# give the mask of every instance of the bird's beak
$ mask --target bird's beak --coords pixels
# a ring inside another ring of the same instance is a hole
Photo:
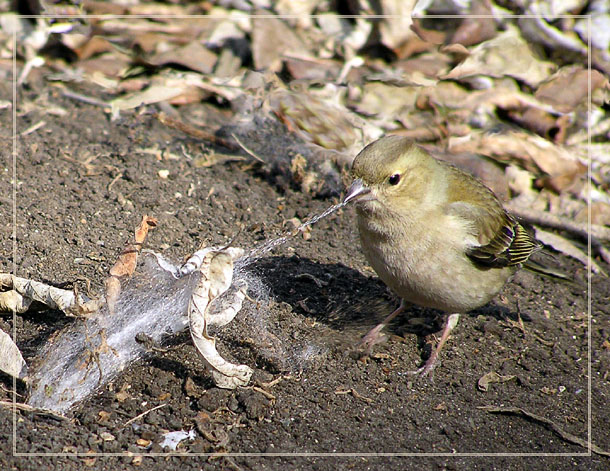
[[[373,199],[373,196],[369,187],[365,186],[361,179],[355,179],[347,190],[347,194],[344,198],[343,203],[346,204],[352,201],[363,201]]]

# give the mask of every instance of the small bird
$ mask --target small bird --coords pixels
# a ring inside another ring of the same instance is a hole
[[[475,177],[444,161],[438,160],[408,139],[400,136],[386,136],[368,145],[356,156],[351,169],[354,179],[343,201],[357,203],[357,223],[364,255],[383,282],[401,298],[401,305],[361,340],[369,349],[376,343],[382,329],[411,303],[443,311],[448,314],[439,342],[423,367],[413,372],[425,376],[433,370],[441,350],[462,314],[485,305],[494,297],[518,268],[527,264],[529,257],[541,247],[519,222],[504,208],[494,193]]]

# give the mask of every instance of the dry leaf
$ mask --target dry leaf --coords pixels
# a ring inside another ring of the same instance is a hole
[[[130,390],[130,385],[126,383],[121,387],[121,389],[115,395],[115,399],[120,403],[124,402],[126,400],[130,397],[127,391],[129,388]]]
[[[459,79],[479,75],[486,75],[497,78],[507,76],[513,77],[534,87],[547,78],[555,67],[552,63],[539,60],[532,52],[529,45],[521,36],[519,31],[513,27],[509,27],[505,32],[488,41],[484,42],[472,49],[470,56],[441,79]]]
[[[465,46],[469,46],[483,42],[492,38],[496,35],[497,28],[495,19],[491,17],[492,12],[488,2],[471,2],[470,9],[469,16],[463,19],[460,25],[451,38],[450,43],[458,43]]]
[[[81,60],[87,59],[95,55],[105,52],[110,52],[115,50],[115,49],[111,42],[107,39],[103,37],[96,35],[92,37],[86,42],[79,47],[74,50]]]
[[[175,86],[157,85],[153,85],[143,91],[130,94],[124,97],[114,99],[110,103],[111,107],[112,117],[117,116],[120,111],[132,109],[142,105],[156,103],[172,99],[182,94],[189,84],[184,83],[183,86],[173,85]]]
[[[205,74],[211,73],[217,61],[217,55],[196,41],[192,41],[184,46],[164,51],[148,58],[148,62],[153,65],[158,66],[170,64],[177,64],[198,72]]]
[[[135,243],[128,243],[115,264],[109,271],[110,275],[119,277],[122,276],[130,276],[135,269],[137,261],[137,255],[147,236],[149,230],[157,226],[157,220],[158,219],[144,215],[140,224],[135,231]]]
[[[355,105],[355,109],[359,112],[366,115],[373,116],[379,115],[387,120],[392,120],[401,115],[406,114],[414,110],[417,97],[419,93],[417,87],[401,87],[387,84],[380,82],[370,82],[365,84],[362,91],[362,95]]]
[[[251,45],[254,64],[256,69],[261,70],[266,69],[278,72],[281,68],[281,59],[283,54],[288,53],[303,55],[307,50],[304,44],[291,28],[286,24],[284,20],[270,16],[267,18],[252,17],[253,28]]]
[[[379,29],[381,36],[381,42],[390,49],[394,49],[406,42],[409,37],[413,35],[410,27],[413,22],[411,16],[416,0],[380,0],[381,13],[387,16],[382,19],[379,25]]]
[[[570,31],[564,32],[550,25],[545,19],[545,12],[541,11],[544,7],[538,2],[531,2],[525,12],[529,16],[519,18],[518,24],[525,38],[529,41],[543,44],[555,51],[559,52],[564,51],[575,52],[586,56],[587,52],[586,46],[578,37]],[[556,2],[560,4],[565,2]]]
[[[552,177],[568,177],[568,181],[555,180],[555,183],[563,185],[559,190],[568,186],[574,181],[586,174],[586,166],[566,148],[556,145],[541,137],[517,131],[513,131],[503,134],[492,134],[472,133],[468,139],[450,140],[450,148],[452,152],[476,152],[490,157],[502,162],[520,162],[527,169],[539,175],[541,171]]]
[[[17,378],[24,378],[27,373],[27,367],[25,362],[19,349],[12,339],[11,336],[2,330],[0,330],[0,371]]]
[[[30,305],[32,301],[37,301],[47,306],[51,309],[60,310],[69,316],[85,316],[98,310],[100,303],[96,300],[91,300],[78,292],[58,288],[39,282],[14,276],[10,274],[6,274],[0,273],[0,286],[11,291],[0,293],[0,307],[9,311],[14,310],[20,312],[25,312]],[[17,294],[6,294],[13,292]]]
[[[604,77],[601,73],[595,70],[587,70],[578,65],[564,66],[543,83],[539,87],[535,94],[536,98],[543,102],[551,104],[556,109],[564,113],[570,112],[579,105],[586,105],[589,91],[589,78],[591,81],[591,92],[593,93],[596,89],[608,86],[608,79]]]
[[[485,392],[488,391],[490,383],[501,383],[509,381],[517,377],[513,375],[502,376],[497,373],[492,371],[486,374],[479,379],[477,385],[480,390]]]
[[[215,384],[220,388],[233,389],[247,384],[253,372],[247,365],[238,365],[230,363],[221,357],[215,348],[215,339],[207,334],[207,329],[209,325],[223,326],[230,322],[241,308],[245,295],[247,287],[244,282],[234,293],[234,297],[226,307],[213,315],[209,311],[210,303],[220,295],[227,291],[231,284],[233,275],[233,260],[243,255],[243,250],[235,248],[218,249],[212,248],[206,248],[195,253],[184,265],[180,270],[183,275],[195,269],[201,272],[201,277],[192,293],[188,307],[188,313],[191,337],[198,351],[211,369]]]
[[[140,224],[135,231],[134,243],[128,243],[119,256],[117,262],[109,269],[109,276],[105,279],[106,299],[110,314],[114,313],[116,302],[121,291],[121,277],[130,277],[134,272],[137,262],[138,255],[147,236],[149,230],[157,226],[157,219],[144,215]]]

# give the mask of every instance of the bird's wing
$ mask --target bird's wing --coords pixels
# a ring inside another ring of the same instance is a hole
[[[468,185],[448,185],[455,190],[449,192],[446,212],[465,220],[471,232],[479,244],[468,248],[467,255],[475,262],[483,266],[496,267],[516,266],[525,263],[533,252],[539,249],[539,245],[523,226],[511,215],[506,211],[491,190],[471,175],[454,168],[450,172],[450,178],[458,178],[463,182],[466,177]]]

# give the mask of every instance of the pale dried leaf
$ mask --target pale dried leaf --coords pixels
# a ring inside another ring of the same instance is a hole
[[[564,113],[570,112],[579,105],[586,106],[589,92],[589,79],[591,82],[591,93],[599,88],[608,86],[608,79],[604,77],[601,73],[595,70],[587,70],[578,65],[572,65],[563,67],[559,70],[540,86],[536,92],[535,97],[543,102],[552,104],[554,108]]]
[[[492,38],[496,35],[497,25],[495,19],[491,16],[492,12],[489,3],[485,2],[472,2],[470,6],[469,16],[464,18],[452,37],[449,43],[458,43],[467,46],[473,45]]]
[[[486,374],[479,379],[477,385],[478,389],[485,392],[489,390],[489,385],[492,383],[501,383],[509,381],[517,377],[515,375],[511,375],[503,376],[493,371]]]
[[[231,321],[239,310],[245,296],[245,286],[241,286],[237,291],[232,303],[215,316],[211,316],[209,312],[210,303],[217,297],[224,293],[231,285],[233,273],[233,260],[243,255],[243,250],[238,248],[228,248],[224,249],[203,249],[198,255],[194,254],[184,267],[189,266],[195,266],[201,261],[199,268],[201,277],[191,296],[188,309],[191,336],[198,351],[212,370],[212,374],[216,385],[222,388],[232,389],[248,384],[253,370],[246,365],[235,365],[223,359],[216,350],[215,339],[207,335],[207,327],[212,324],[223,325]]]
[[[2,330],[0,330],[0,371],[1,371],[14,377],[20,378],[24,378],[27,373],[27,367],[25,362],[19,349],[12,339],[11,336]]]
[[[507,31],[488,41],[484,42],[472,49],[470,56],[441,79],[459,79],[479,75],[485,75],[498,78],[505,76],[510,76],[525,82],[531,86],[535,86],[547,78],[555,67],[552,63],[541,61],[533,53],[528,44],[521,36],[517,28],[511,27]]]
[[[509,187],[513,195],[526,195],[533,198],[535,193],[533,187],[533,174],[514,165],[508,165],[505,170],[505,172],[508,182]]]
[[[577,35],[570,31],[566,32],[561,31],[548,23],[540,14],[541,10],[540,3],[532,2],[527,9],[526,13],[531,16],[519,18],[518,23],[524,35],[528,40],[543,44],[555,51],[571,51],[586,55],[586,45],[579,39]]]
[[[589,211],[591,216],[591,223],[595,225],[606,226],[610,226],[610,204],[603,202],[597,202],[593,201],[589,206],[582,209],[574,218],[576,222],[586,223],[588,220]]]
[[[573,29],[586,41],[590,35],[592,46],[601,51],[608,51],[610,48],[610,13],[604,10],[604,6],[601,6],[600,10],[591,12],[591,28],[589,28],[589,18],[584,18],[578,19]],[[605,7],[607,9],[607,3]],[[603,2],[598,3],[603,4]],[[589,34],[589,29],[591,30]]]
[[[61,310],[68,316],[86,315],[99,309],[99,303],[95,300],[90,300],[80,294],[76,295],[73,291],[58,288],[24,278],[16,277],[10,274],[0,274],[0,284],[6,288],[12,289],[25,299],[26,301],[17,301],[23,303],[28,300],[42,303],[51,309]]]
[[[205,74],[211,73],[217,60],[217,56],[207,48],[195,41],[180,47],[161,52],[149,58],[148,62],[154,65],[159,66],[169,64],[177,64],[198,72]]]
[[[357,111],[366,115],[379,115],[386,119],[394,119],[394,117],[407,113],[414,110],[417,97],[419,93],[417,87],[401,87],[390,85],[380,82],[369,82],[364,85],[361,97],[354,107]]]
[[[450,140],[449,148],[454,152],[477,152],[503,162],[520,162],[528,169],[539,173],[538,169],[552,177],[567,176],[575,177],[586,173],[586,168],[573,153],[566,148],[557,145],[541,137],[518,131],[512,131],[504,134],[493,134],[473,133],[468,139]]]
[[[241,39],[245,37],[244,32],[239,27],[236,21],[235,21],[229,19],[217,22],[215,26],[206,39],[206,43],[211,47],[221,47],[228,39]]]
[[[114,99],[110,103],[113,116],[117,116],[120,111],[132,109],[142,105],[156,103],[172,99],[183,93],[187,85],[179,86],[177,84],[173,86],[157,85],[153,85],[146,89],[140,92],[133,93],[124,97]]]
[[[246,296],[247,288],[247,284],[242,279],[239,287],[229,296],[227,301],[223,303],[220,307],[213,305],[213,310],[211,309],[208,313],[208,325],[211,325],[221,327],[231,322],[241,309],[244,300]]]
[[[11,290],[7,291],[0,292],[0,312],[11,312],[22,313],[26,312],[29,308],[31,304],[32,300],[24,297],[15,291]]]
[[[387,15],[380,23],[379,28],[381,35],[381,42],[387,47],[391,49],[395,49],[406,41],[414,33],[409,29],[413,21],[411,16],[416,0],[381,0],[380,3],[382,14]]]
[[[294,31],[281,18],[258,18],[254,17],[252,20],[253,24],[252,39],[252,52],[255,68],[259,70],[266,69],[277,71],[281,70],[281,59],[283,54],[290,53],[301,54],[307,50],[304,44]]]

